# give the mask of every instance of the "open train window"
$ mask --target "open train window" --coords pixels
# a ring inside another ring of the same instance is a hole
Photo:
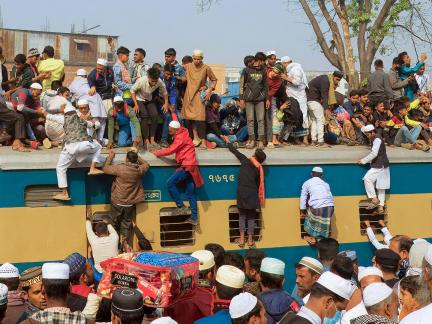
[[[361,200],[359,203],[359,209],[360,229],[361,235],[366,235],[366,228],[365,221],[369,221],[372,229],[375,234],[380,233],[381,226],[378,221],[386,221],[387,211],[386,206],[383,213],[377,213],[377,208],[371,209],[367,209],[369,202],[366,200]]]
[[[228,213],[229,211],[229,230],[230,242],[233,243],[240,237],[239,230],[239,214],[238,209],[236,205],[231,205],[233,206],[229,206]],[[261,212],[257,211],[255,221],[255,229],[253,237],[254,241],[256,242],[261,240],[262,218]]]
[[[64,202],[54,200],[53,197],[57,194],[61,193],[61,190],[55,185],[31,185],[26,187],[25,186],[24,198],[26,207],[50,207],[63,206]]]
[[[183,215],[179,215],[175,214],[176,208],[171,207],[167,207],[160,210],[160,241],[161,247],[174,247],[186,245],[193,245],[195,241],[195,231],[193,225],[185,222],[189,218],[191,217],[191,213],[190,209]]]

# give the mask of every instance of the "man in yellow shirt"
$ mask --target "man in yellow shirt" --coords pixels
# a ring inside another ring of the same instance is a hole
[[[42,59],[39,61],[38,68],[39,73],[45,72],[49,74],[48,78],[43,80],[42,83],[43,91],[51,89],[51,83],[56,80],[64,81],[65,74],[64,73],[64,64],[63,60],[54,58],[54,48],[51,46],[46,46],[42,53]]]

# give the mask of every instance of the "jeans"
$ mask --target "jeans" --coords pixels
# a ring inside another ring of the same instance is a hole
[[[394,143],[397,147],[404,143],[409,143],[413,144],[417,142],[416,141],[422,129],[420,125],[415,127],[410,130],[405,126],[402,126],[397,133],[395,137]]]
[[[260,102],[246,102],[245,105],[249,138],[251,140],[255,140],[255,132],[254,128],[255,120],[255,113],[256,117],[258,126],[258,140],[263,141],[265,138],[265,105],[264,100]]]
[[[248,130],[247,126],[244,126],[237,130],[237,132],[233,134],[231,134],[229,129],[227,126],[223,125],[221,127],[221,132],[229,137],[230,142],[234,142],[238,141],[239,142],[243,142],[247,140],[248,136]]]
[[[216,143],[217,147],[226,147],[226,145],[225,141],[215,134],[214,133],[210,133],[206,135],[208,142],[212,142]],[[230,141],[231,143],[231,138]]]
[[[168,135],[169,123],[173,120],[171,111],[166,112],[168,113],[164,113],[163,118],[164,116],[164,121],[162,130],[161,141],[167,141]],[[179,112],[176,108],[175,111],[175,113],[179,122],[182,124],[182,120]]]
[[[118,135],[118,146],[123,147],[130,146],[132,143],[132,129],[134,128],[127,124],[125,125],[120,127]]]
[[[324,109],[322,105],[318,102],[314,101],[309,101],[307,104],[308,108],[308,112],[311,120],[311,140],[319,143],[323,143],[324,141],[324,124],[325,120],[324,115]]]
[[[168,179],[167,184],[168,190],[172,198],[175,202],[178,208],[183,207],[184,203],[181,198],[179,190],[177,186],[179,183],[184,182],[185,186],[185,193],[190,205],[191,211],[191,217],[193,220],[197,220],[198,216],[197,201],[195,195],[195,185],[192,178],[191,174],[183,168],[178,170]]]

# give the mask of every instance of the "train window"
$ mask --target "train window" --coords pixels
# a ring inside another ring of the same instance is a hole
[[[228,213],[229,211],[229,230],[230,242],[234,244],[236,240],[239,239],[239,214],[238,209],[236,205],[231,205],[233,206],[229,206]],[[255,223],[255,229],[253,237],[254,241],[256,242],[261,240],[262,218],[261,212],[257,212],[256,214]]]
[[[377,208],[373,209],[367,209],[368,204],[369,204],[367,200],[361,200],[359,203],[359,211],[360,229],[361,235],[367,235],[366,232],[366,228],[365,221],[369,221],[372,228],[375,234],[380,233],[379,228],[380,230],[381,226],[379,223],[380,220],[386,221],[387,210],[385,206],[384,211],[383,213],[377,213]]]
[[[54,200],[53,197],[57,194],[62,192],[56,185],[32,185],[25,188],[24,198],[26,207],[50,207],[63,206],[64,204],[63,202]]]
[[[187,245],[193,245],[195,242],[195,231],[193,225],[185,222],[191,215],[190,209],[183,215],[178,215],[174,212],[177,208],[170,207],[160,209],[160,241],[161,247],[173,247]]]

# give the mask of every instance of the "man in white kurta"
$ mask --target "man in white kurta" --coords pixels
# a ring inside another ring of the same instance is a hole
[[[378,213],[383,213],[385,204],[385,190],[390,189],[390,176],[389,161],[386,153],[386,149],[384,141],[376,135],[374,125],[365,125],[361,130],[369,139],[372,144],[371,152],[365,157],[358,162],[363,165],[370,163],[371,167],[363,178],[366,192],[370,203],[367,209],[373,209],[378,207]],[[377,196],[377,191],[378,193],[378,199]]]

